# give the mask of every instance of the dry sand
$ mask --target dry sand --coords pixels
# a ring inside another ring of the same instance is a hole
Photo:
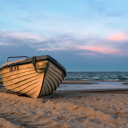
[[[61,92],[57,91],[50,95],[35,99],[23,96],[19,96],[13,93],[11,93],[5,89],[4,88],[0,88],[0,128],[55,128],[90,128],[94,127],[101,128],[107,127],[108,128],[128,128],[128,90],[122,91],[118,91],[98,92],[65,92],[61,91]]]

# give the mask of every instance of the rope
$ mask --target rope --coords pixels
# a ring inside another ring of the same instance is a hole
[[[41,73],[46,72],[48,67],[47,68],[47,60],[45,64],[46,64],[46,67],[44,68],[40,68],[36,67],[36,56],[33,56],[32,59],[32,63],[34,67],[36,72],[39,73]],[[39,70],[41,71],[36,71]]]

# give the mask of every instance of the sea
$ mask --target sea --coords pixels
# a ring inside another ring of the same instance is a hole
[[[117,72],[67,72],[67,76],[66,76],[65,80],[85,80],[89,81],[93,80],[108,81],[128,81],[128,72],[121,72],[115,71]]]

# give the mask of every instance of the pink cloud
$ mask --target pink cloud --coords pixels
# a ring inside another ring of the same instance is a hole
[[[122,55],[123,53],[123,51],[118,49],[110,48],[106,46],[87,46],[77,45],[71,46],[71,49],[69,44],[68,48],[66,47],[51,48],[47,49],[37,49],[42,51],[46,50],[50,51],[61,50],[75,50],[73,49],[78,50],[86,50],[95,52],[105,54],[109,54]],[[94,53],[87,53],[85,54],[93,55],[93,56],[98,54]],[[79,53],[82,55],[84,55],[84,53]]]
[[[122,51],[117,49],[111,49],[107,47],[102,47],[104,46],[101,47],[97,46],[99,47],[95,46],[78,46],[77,48],[80,50],[88,50],[101,53],[104,54],[117,54],[118,55],[122,53]]]
[[[40,51],[45,51],[45,49],[37,49]]]
[[[23,40],[24,43],[28,43],[30,47],[35,47],[40,51],[46,51],[44,50],[53,51],[57,51],[61,50],[66,51],[81,50],[81,52],[84,52],[84,50],[88,50],[85,53],[91,55],[99,55],[96,53],[106,54],[110,54],[121,55],[125,54],[125,44],[123,44],[120,40],[128,39],[127,33],[125,34],[119,34],[113,35],[107,38],[107,40],[105,39],[100,39],[102,38],[97,39],[91,38],[93,39],[88,40],[88,42],[85,40],[72,39],[50,38],[38,35],[36,35],[28,33],[9,33],[10,40],[11,36],[13,40],[15,39],[19,39]],[[111,43],[115,41],[119,41],[116,43]],[[0,45],[4,45],[1,41],[0,44]],[[84,54],[84,53],[81,53],[81,55]],[[6,45],[9,43],[5,43]],[[122,48],[120,47],[118,46],[122,46]],[[18,42],[14,43],[17,44],[17,43]],[[108,40],[109,39],[111,40]]]
[[[108,37],[107,39],[114,41],[121,41],[128,40],[128,36],[124,33],[119,33],[121,34],[115,34]]]

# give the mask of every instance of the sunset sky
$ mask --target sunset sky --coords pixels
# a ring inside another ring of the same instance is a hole
[[[49,55],[56,59],[59,62],[69,71],[128,71],[128,0],[105,0],[107,1],[99,0],[0,0],[0,65],[6,62],[6,58],[9,56],[25,56],[33,57],[31,56]]]

